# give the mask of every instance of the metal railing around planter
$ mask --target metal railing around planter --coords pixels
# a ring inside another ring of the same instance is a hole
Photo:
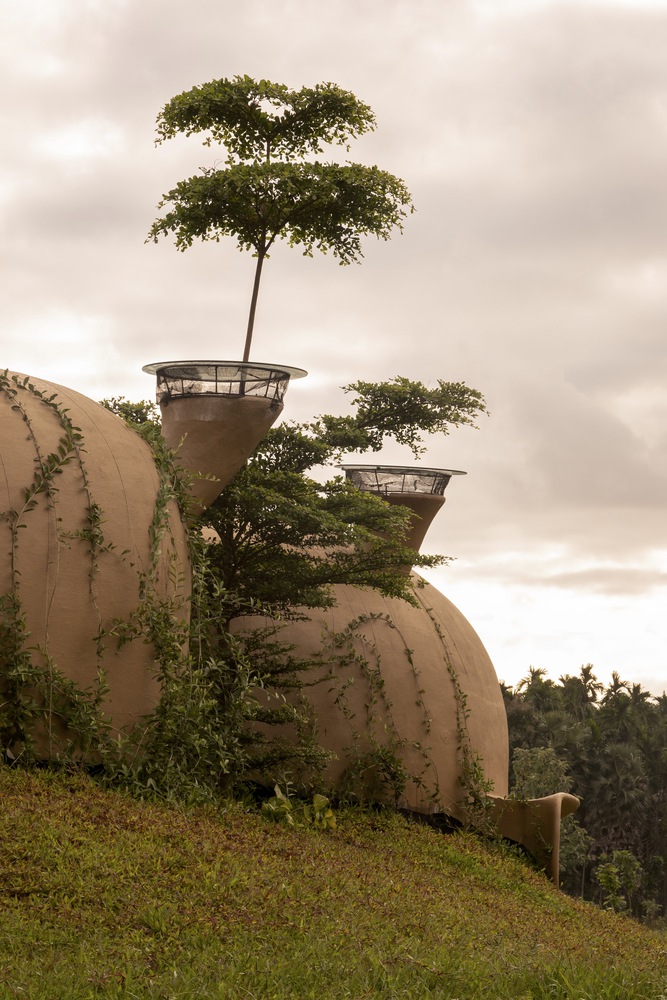
[[[301,378],[307,373],[301,369],[284,366],[223,361],[174,361],[145,365],[142,370],[157,376],[156,398],[158,403],[164,403],[177,397],[208,395],[217,396],[251,396],[268,398],[278,402],[282,401],[291,378]]]
[[[416,493],[442,495],[452,476],[467,474],[461,470],[434,469],[415,467],[358,465],[340,465],[352,484],[358,489],[383,495]]]

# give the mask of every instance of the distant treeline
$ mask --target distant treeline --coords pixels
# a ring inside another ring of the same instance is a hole
[[[638,684],[628,684],[616,672],[607,686],[598,681],[589,663],[576,676],[564,675],[557,683],[546,676],[545,670],[531,668],[527,677],[514,688],[502,684],[509,724],[511,760],[511,795],[522,798],[537,797],[559,791],[571,791],[582,800],[578,813],[564,821],[561,854],[561,882],[566,891],[651,921],[667,914],[667,696],[654,697]]]

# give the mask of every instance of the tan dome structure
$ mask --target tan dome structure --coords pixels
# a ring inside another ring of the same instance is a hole
[[[415,575],[412,590],[417,606],[396,598],[385,598],[376,591],[341,585],[334,588],[336,607],[314,613],[307,620],[290,623],[280,632],[280,639],[295,645],[295,655],[309,658],[321,654],[325,662],[319,672],[321,681],[310,686],[315,676],[309,673],[307,695],[317,721],[317,742],[336,755],[324,777],[334,787],[359,784],[364,795],[378,800],[393,797],[400,771],[408,777],[398,796],[398,805],[419,812],[444,812],[464,820],[462,803],[467,795],[461,781],[463,753],[475,754],[498,796],[507,795],[508,765],[507,721],[499,684],[492,664],[477,633],[453,604],[433,587]]]
[[[44,681],[41,703],[50,744],[41,749],[54,754],[67,739],[61,726],[56,734],[59,710],[50,711],[66,690],[62,677],[93,698],[101,669],[104,673],[101,712],[112,717],[115,731],[132,724],[155,707],[159,694],[152,646],[139,639],[121,644],[110,633],[116,623],[130,623],[148,589],[184,615],[189,586],[186,536],[175,501],[167,497],[159,504],[161,484],[150,447],[117,416],[77,392],[58,385],[7,373],[0,378],[0,629],[15,636],[17,649],[3,642],[0,668],[5,684],[17,665],[9,660],[23,651]]]
[[[297,609],[304,617],[283,626],[279,639],[293,646],[293,656],[321,661],[321,665],[303,675],[305,695],[313,710],[319,744],[334,755],[323,776],[332,789],[349,789],[378,802],[393,797],[400,807],[423,814],[444,813],[466,823],[470,818],[471,798],[483,802],[488,797],[490,815],[503,835],[526,846],[557,883],[560,821],[580,804],[574,796],[563,793],[524,803],[507,799],[509,763],[508,727],[501,689],[492,663],[476,631],[456,607],[434,587],[412,574],[413,604],[354,586],[334,586],[336,605],[328,610]],[[353,484],[411,509],[413,516],[407,539],[408,546],[418,549],[432,520],[445,503],[444,491],[452,476],[464,474],[457,470],[351,465],[342,467]],[[253,627],[252,618],[241,627]]]

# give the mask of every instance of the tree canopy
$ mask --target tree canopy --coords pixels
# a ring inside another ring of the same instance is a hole
[[[239,76],[210,82],[173,97],[160,112],[157,122],[158,143],[179,134],[204,133],[204,143],[221,142],[228,152],[224,168],[210,167],[179,183],[161,198],[158,208],[168,210],[154,222],[146,239],[153,241],[172,233],[179,251],[191,247],[194,241],[236,238],[238,249],[252,252],[257,260],[243,358],[249,359],[263,261],[279,238],[311,257],[315,250],[334,255],[342,266],[362,260],[362,237],[371,235],[387,241],[413,207],[404,181],[377,167],[348,162],[344,164],[303,159],[321,153],[327,144],[346,145],[349,140],[375,128],[375,118],[370,108],[350,93],[328,82],[294,92],[283,85]]]
[[[321,83],[312,88],[304,87],[296,91],[266,80],[255,81],[246,75],[212,81],[184,92],[170,99],[157,117],[158,143],[181,133],[188,135],[205,132],[204,145],[210,145],[212,141],[225,145],[230,162],[282,159],[290,160],[297,156],[322,153],[325,143],[342,145],[376,127],[376,119],[371,109],[352,94],[331,83]]]
[[[533,668],[519,686],[504,689],[514,767],[513,793],[520,796],[541,795],[570,789],[583,800],[575,819],[569,816],[564,826],[561,875],[568,890],[617,908],[628,908],[634,915],[651,917],[667,907],[667,883],[665,876],[667,841],[667,697],[654,698],[638,684],[627,684],[616,672],[607,686],[598,681],[591,664],[584,664],[577,675],[564,675],[557,682],[548,678],[544,670]],[[641,882],[625,895],[612,896],[602,883],[611,876],[608,865],[620,865],[626,855],[641,871]]]
[[[209,552],[214,572],[229,591],[256,599],[284,617],[296,606],[316,607],[331,604],[331,585],[343,582],[373,587],[386,594],[412,600],[409,581],[398,568],[407,565],[429,567],[445,562],[444,557],[421,554],[406,548],[404,539],[410,516],[404,508],[388,504],[379,496],[357,490],[339,474],[322,482],[308,475],[315,467],[336,464],[345,452],[378,452],[387,438],[409,446],[416,457],[422,452],[424,434],[446,433],[451,425],[470,424],[486,408],[482,394],[460,383],[439,382],[432,390],[422,383],[399,377],[381,383],[355,382],[342,389],[351,395],[354,412],[345,416],[323,415],[308,423],[285,423],[269,431],[245,467],[201,519],[216,532],[218,539]]]

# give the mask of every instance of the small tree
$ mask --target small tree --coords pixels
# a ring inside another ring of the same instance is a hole
[[[160,236],[173,232],[178,250],[189,248],[195,239],[219,241],[224,236],[235,237],[240,250],[251,250],[257,260],[242,361],[249,360],[263,262],[277,239],[286,239],[290,246],[301,246],[306,257],[315,251],[332,252],[342,265],[361,260],[361,236],[372,235],[386,240],[412,207],[409,191],[401,180],[377,167],[350,163],[325,163],[305,158],[322,153],[324,144],[346,145],[349,140],[375,128],[375,116],[368,106],[330,82],[292,92],[284,85],[239,76],[210,82],[176,96],[166,104],[157,119],[158,144],[178,134],[206,133],[204,144],[223,143],[228,153],[225,168],[204,168],[200,174],[183,181],[163,197],[158,207],[171,206],[168,212],[153,223],[147,239],[156,242]]]
[[[571,791],[574,783],[568,772],[567,762],[559,758],[552,746],[514,749],[511,760],[512,780],[511,798],[520,799],[537,798],[564,791]],[[560,839],[560,873],[561,885],[573,894],[579,891],[594,842],[574,816],[570,815],[562,819]]]
[[[602,891],[602,904],[604,908],[620,912],[632,909],[632,905],[635,895],[641,887],[643,872],[642,865],[632,852],[625,850],[614,850],[610,856],[603,855],[595,872],[594,876]]]
[[[446,434],[451,426],[470,425],[487,409],[481,393],[462,384],[439,381],[434,389],[400,376],[381,383],[358,382],[342,387],[351,395],[355,413],[344,416],[323,415],[306,424],[286,423],[269,431],[249,461],[200,519],[216,531],[218,542],[208,552],[214,572],[227,590],[258,601],[284,618],[294,606],[323,607],[332,605],[331,586],[341,583],[372,587],[387,595],[412,600],[409,578],[396,568],[403,566],[432,567],[444,562],[443,558],[419,553],[405,546],[405,534],[411,517],[408,511],[371,493],[360,491],[338,475],[324,483],[308,476],[312,468],[336,465],[344,452],[368,453],[380,451],[386,438],[409,446],[416,458],[421,454],[424,435],[436,432]]]

